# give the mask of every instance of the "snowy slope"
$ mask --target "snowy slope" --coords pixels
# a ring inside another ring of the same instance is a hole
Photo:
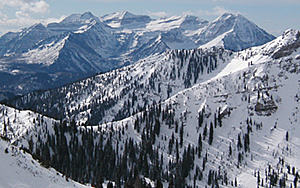
[[[13,187],[22,187],[26,188],[43,187],[58,187],[89,187],[75,182],[69,178],[58,172],[52,168],[48,168],[42,167],[40,163],[33,159],[32,156],[7,142],[1,139],[0,140],[0,168],[2,169],[0,175],[1,178],[0,187],[4,188]]]

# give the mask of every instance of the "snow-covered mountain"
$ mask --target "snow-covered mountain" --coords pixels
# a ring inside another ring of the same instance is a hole
[[[108,180],[114,181],[117,186],[157,185],[181,187],[187,186],[240,187],[281,187],[288,186],[297,187],[300,166],[299,153],[299,127],[297,123],[300,119],[299,110],[300,87],[299,83],[300,47],[300,32],[292,29],[286,31],[283,35],[263,45],[236,52],[220,48],[185,50],[170,50],[162,54],[149,57],[129,66],[88,78],[55,90],[34,92],[15,100],[10,101],[9,105],[19,108],[20,110],[1,105],[0,133],[7,139],[19,146],[25,147],[31,152],[47,159],[51,165],[75,179],[94,184]],[[30,109],[44,115],[41,115],[21,109]],[[53,120],[45,116],[53,116]]]
[[[240,14],[235,15],[226,13],[222,15],[214,21],[209,24],[206,28],[196,35],[197,40],[197,44],[202,45],[201,47],[223,46],[227,49],[235,51],[239,51],[250,47],[255,46],[261,45],[274,39],[274,37],[263,30],[256,25],[252,22],[248,20]]]
[[[73,14],[58,23],[51,23],[47,25],[37,24],[16,33],[10,32],[3,35],[0,39],[0,44],[2,47],[0,51],[0,69],[2,77],[11,81],[1,83],[0,88],[2,97],[0,99],[6,98],[8,92],[15,94],[23,94],[38,89],[46,89],[60,86],[99,72],[104,72],[121,67],[125,65],[132,64],[141,59],[157,53],[160,54],[169,49],[193,49],[205,45],[209,47],[216,44],[219,44],[227,49],[238,51],[245,48],[260,45],[273,39],[273,36],[267,33],[241,15],[225,14],[220,17],[216,20],[210,23],[195,16],[173,16],[156,20],[152,19],[146,15],[135,15],[125,11],[98,17],[94,16],[92,13],[88,12],[81,14]]]

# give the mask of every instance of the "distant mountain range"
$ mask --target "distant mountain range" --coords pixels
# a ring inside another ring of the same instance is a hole
[[[87,77],[99,72],[104,72],[134,63],[139,60],[155,54],[160,54],[169,49],[183,49],[206,48],[213,46],[221,46],[228,50],[236,51],[263,44],[275,38],[241,15],[227,14],[223,14],[213,22],[209,22],[194,16],[174,16],[155,20],[146,15],[135,15],[125,11],[97,17],[89,12],[81,14],[73,14],[58,23],[51,23],[47,25],[36,24],[19,32],[9,32],[3,35],[0,39],[0,73],[1,77],[0,86],[0,100],[10,98],[15,95],[24,94],[35,90],[53,88]]]

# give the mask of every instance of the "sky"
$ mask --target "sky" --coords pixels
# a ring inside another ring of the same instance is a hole
[[[17,31],[22,28],[30,26],[36,23],[41,23],[46,24],[52,22],[56,22],[74,13],[83,13],[88,11],[92,12],[95,16],[100,16],[114,12],[127,11],[137,15],[148,15],[153,19],[161,17],[165,17],[175,15],[186,15],[184,14],[194,15],[209,21],[212,21],[222,14],[227,12],[232,13],[239,13],[248,19],[275,36],[279,36],[284,31],[291,28],[300,30],[300,0],[0,0],[0,36],[9,31]]]

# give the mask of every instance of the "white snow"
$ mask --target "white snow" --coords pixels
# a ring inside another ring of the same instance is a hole
[[[28,154],[14,146],[0,139],[0,170],[0,187],[3,188],[13,187],[32,188],[46,187],[49,188],[60,188],[64,187],[69,188],[74,187],[89,187],[73,181],[62,174],[51,168],[48,169],[42,166]]]
[[[199,48],[210,48],[215,46],[216,47],[224,47],[224,45],[223,38],[229,33],[233,31],[234,30],[229,30],[231,31],[225,32],[226,33],[222,34],[221,35],[216,37],[216,38],[209,42],[200,46]]]

